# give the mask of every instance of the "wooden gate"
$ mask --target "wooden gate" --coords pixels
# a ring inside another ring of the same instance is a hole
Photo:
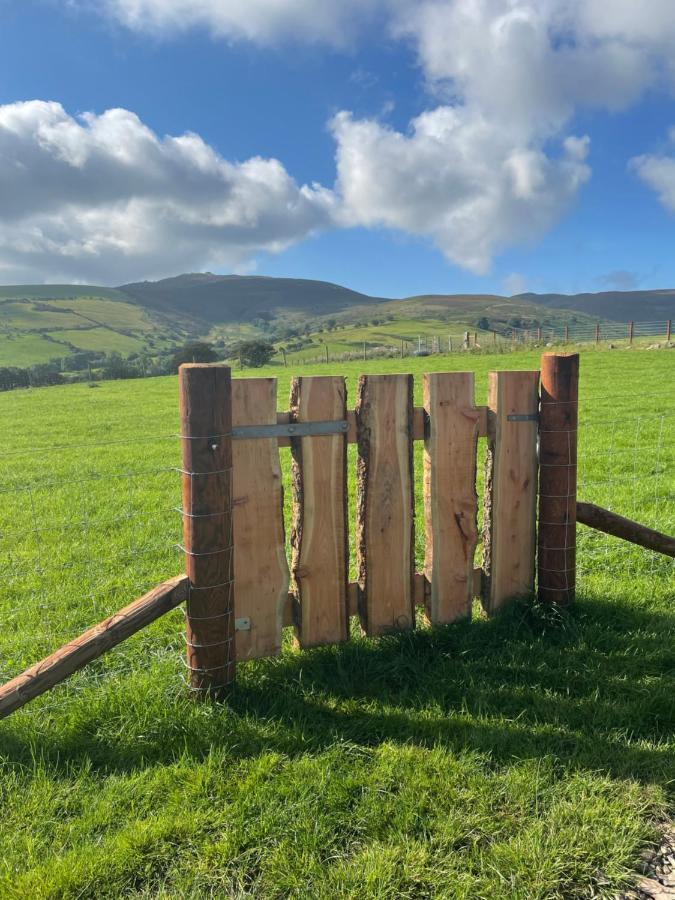
[[[231,542],[224,528],[208,538],[222,546],[187,545],[188,563],[233,547],[234,609],[229,629],[210,629],[232,601],[231,582],[222,590],[228,572],[211,567],[210,577],[222,593],[213,596],[208,583],[195,585],[211,597],[194,593],[188,603],[188,634],[192,612],[199,640],[187,640],[195,690],[220,688],[231,673],[206,648],[228,645],[229,663],[273,655],[280,651],[283,627],[293,625],[300,648],[349,640],[351,616],[357,616],[363,633],[373,636],[414,628],[418,605],[432,624],[450,623],[470,615],[474,597],[480,596],[486,614],[493,614],[512,598],[534,591],[536,529],[538,372],[491,372],[486,406],[475,406],[473,372],[424,374],[422,407],[413,406],[413,375],[361,375],[351,409],[343,376],[301,377],[292,380],[288,412],[278,413],[276,378],[228,379],[231,402],[231,485],[232,520]],[[478,438],[487,438],[482,568],[475,568],[478,505],[476,480]],[[290,567],[286,552],[280,448],[290,446],[292,457],[292,511]],[[415,479],[413,442],[423,442],[424,524],[415,523]],[[205,507],[185,509],[191,539],[200,521],[217,514],[224,497]],[[355,532],[350,532],[349,444],[355,444]],[[415,571],[415,527],[421,527],[425,545],[422,571]],[[183,432],[189,442],[207,436],[204,421],[192,428],[184,413]],[[226,367],[184,366],[182,380],[201,371],[210,375]],[[207,399],[203,395],[184,398],[184,409],[193,411]],[[349,582],[349,546],[355,546],[356,581]],[[227,421],[213,422],[210,432],[217,435],[228,428]],[[184,501],[189,504],[193,495],[184,491]],[[191,483],[196,472],[185,472]]]

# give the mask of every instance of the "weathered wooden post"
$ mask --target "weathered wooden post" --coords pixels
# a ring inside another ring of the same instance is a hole
[[[578,394],[579,354],[544,354],[541,359],[541,392],[539,438],[539,463],[538,595],[541,601],[566,606],[574,600],[576,567],[576,507]]]
[[[667,322],[666,338],[666,342],[670,343],[671,339],[672,329],[672,321],[670,318]]]
[[[598,322],[595,327],[595,341],[596,345],[599,343],[600,339],[600,323]]]
[[[186,616],[187,666],[190,673],[190,686],[198,697],[221,697],[235,679],[235,627],[233,569],[232,500],[231,372],[228,366],[214,364],[184,364],[179,371],[180,409],[182,445],[182,485],[183,527],[186,573],[190,579]]]
[[[634,323],[632,320],[629,324],[629,344],[631,345],[633,344],[634,334]]]

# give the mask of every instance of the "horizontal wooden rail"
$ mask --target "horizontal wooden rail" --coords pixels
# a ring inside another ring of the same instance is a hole
[[[425,437],[425,412],[423,407],[413,407],[413,441],[423,441]],[[347,417],[348,426],[347,435],[347,443],[357,443],[356,414],[354,410],[347,410]],[[488,433],[488,418],[486,405],[477,408],[479,414],[478,423],[478,437],[486,437]],[[290,423],[291,417],[289,411],[277,412],[277,425],[286,425]],[[292,437],[285,435],[280,435],[277,439],[278,447],[287,447],[291,445]]]
[[[180,575],[163,583],[112,616],[89,629],[51,655],[0,687],[0,718],[3,718],[66,679],[76,671],[80,669],[187,599],[189,582],[186,575]]]
[[[675,558],[675,538],[642,525],[636,522],[609,511],[594,504],[578,501],[576,505],[577,515],[577,521],[587,526],[638,545]]]

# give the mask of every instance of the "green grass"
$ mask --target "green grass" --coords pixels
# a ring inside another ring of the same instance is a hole
[[[102,296],[81,295],[60,297],[60,291],[54,290],[55,300],[45,289],[42,296],[31,291],[15,300],[3,296],[10,291],[0,291],[0,365],[25,366],[47,361],[53,358],[70,354],[73,349],[111,352],[115,351],[125,355],[142,350],[148,338],[153,338],[156,345],[167,346],[174,341],[169,337],[169,325],[164,320],[134,304],[123,300],[124,295],[109,290]]]
[[[338,357],[343,354],[361,353],[365,341],[367,345],[367,352],[375,348],[389,347],[398,350],[402,339],[410,345],[406,349],[407,354],[418,348],[418,338],[422,337],[422,348],[427,338],[430,350],[433,342],[438,338],[444,351],[448,348],[448,336],[452,336],[453,346],[456,350],[461,342],[464,331],[470,331],[472,342],[475,327],[461,322],[448,322],[435,317],[421,319],[402,317],[393,321],[377,325],[345,327],[330,332],[326,331],[308,336],[310,343],[301,350],[286,353],[289,363],[295,364],[305,360],[323,358],[326,346],[330,357]],[[492,345],[492,335],[480,331],[479,343],[482,337]],[[281,341],[281,346],[289,343]]]
[[[46,362],[54,358],[71,352],[66,345],[49,339],[42,334],[30,333],[21,333],[13,331],[9,333],[0,333],[0,366],[13,366],[24,367]]]
[[[53,338],[60,341],[66,341],[81,350],[86,350],[112,352],[118,352],[124,355],[142,350],[145,345],[141,336],[138,337],[119,333],[103,327],[94,327],[90,328],[69,331],[65,329],[60,331],[50,333]]]
[[[355,637],[348,645],[297,653],[288,641],[280,658],[240,666],[235,693],[226,705],[192,704],[183,685],[181,613],[170,614],[58,689],[0,723],[0,897],[195,897],[553,898],[610,897],[673,806],[675,778],[675,594],[672,562],[581,530],[578,602],[570,615],[555,617],[522,600],[501,617],[374,640]],[[125,604],[145,588],[179,571],[179,480],[170,467],[178,463],[176,378],[11,392],[0,397],[4,428],[0,440],[0,574],[0,678],[12,676],[79,630]],[[580,495],[673,532],[675,490],[672,389],[675,355],[665,352],[588,352],[581,357]],[[475,355],[340,364],[353,404],[356,375],[362,371],[426,371],[471,368],[476,372],[477,402],[484,402],[488,370],[538,368],[538,352],[499,356]],[[290,373],[327,374],[324,366],[260,371],[278,376],[280,407],[286,407]],[[419,447],[416,452],[418,534],[421,528]],[[116,441],[129,442],[49,451],[52,446]],[[288,480],[288,452],[283,452],[284,478]]]

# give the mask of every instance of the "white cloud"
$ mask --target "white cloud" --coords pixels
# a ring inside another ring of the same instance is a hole
[[[0,269],[20,271],[117,280],[122,272],[148,276],[182,268],[220,265],[245,266],[258,250],[279,250],[317,229],[335,224],[391,227],[431,239],[449,259],[476,272],[486,272],[494,255],[510,245],[534,241],[566,213],[589,174],[589,138],[572,135],[574,114],[583,109],[623,110],[652,88],[675,89],[675,11],[670,0],[382,0],[70,0],[78,5],[104,11],[128,28],[162,36],[198,26],[225,40],[325,42],[350,47],[358,31],[379,17],[387,21],[389,34],[412,43],[434,101],[401,133],[373,119],[356,120],[346,112],[333,118],[338,174],[336,190],[296,185],[279,162],[257,158],[237,165],[225,161],[196,135],[160,139],[129,112],[119,111],[73,119],[56,104],[31,103],[0,107],[0,188],[3,204],[0,225]],[[642,156],[633,162],[637,173],[675,211],[675,160],[669,156]]]
[[[429,0],[400,7],[393,26],[398,35],[412,37],[427,78],[439,88],[448,90],[492,119],[520,128],[524,133],[556,133],[580,105],[619,109],[631,103],[654,80],[659,49],[654,40],[634,41],[629,27],[627,34],[608,32],[602,19],[612,20],[612,7],[624,6],[623,0],[602,0],[602,6],[594,0]]]
[[[135,30],[163,34],[182,31],[192,28],[206,28],[217,36],[229,39],[246,39],[265,44],[286,40],[296,41],[300,40],[317,41],[340,45],[354,36],[363,22],[371,19],[373,13],[383,4],[381,0],[287,0],[96,0],[96,5],[126,26]]]
[[[671,0],[640,4],[626,0],[390,0],[392,33],[412,41],[429,85],[442,104],[413,120],[408,133],[393,132],[374,121],[355,121],[343,113],[333,122],[338,145],[339,185],[353,221],[368,225],[384,225],[431,237],[450,260],[480,273],[486,272],[494,255],[507,246],[537,239],[568,210],[579,189],[589,177],[589,139],[568,134],[572,118],[581,108],[625,109],[653,85],[675,86],[671,49],[675,40],[675,13]]]
[[[0,271],[2,280],[71,279],[119,283],[128,279],[162,276],[172,272],[228,265],[237,268],[259,251],[277,252],[332,222],[336,198],[320,186],[297,186],[278,160],[255,157],[237,165],[226,161],[196,134],[159,138],[131,112],[120,109],[73,118],[57,103],[34,101],[0,106],[0,195],[3,199],[0,226]]]
[[[643,182],[649,186],[657,195],[662,205],[669,211],[675,213],[675,156],[664,154],[644,155],[633,158],[630,162],[630,167],[636,172]],[[675,128],[672,128],[669,133],[670,143],[675,145]]]
[[[333,120],[333,129],[338,145],[338,187],[344,199],[343,215],[345,223],[369,226],[385,226],[431,237],[447,258],[480,274],[487,272],[493,255],[510,244],[536,239],[565,211],[590,172],[584,160],[588,142],[585,138],[569,138],[556,158],[549,157],[538,147],[523,143],[518,134],[499,127],[469,108],[441,106],[414,119],[410,135],[393,131],[372,120],[356,121],[343,112]]]

